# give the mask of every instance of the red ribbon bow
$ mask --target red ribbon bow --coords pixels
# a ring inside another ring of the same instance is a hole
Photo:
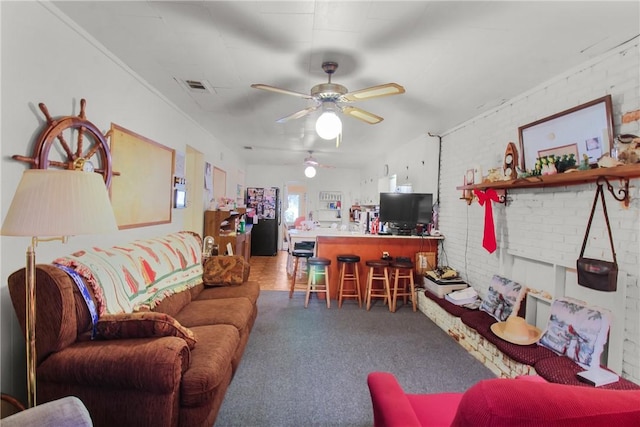
[[[497,249],[497,245],[494,227],[494,222],[491,202],[499,202],[499,197],[497,193],[494,189],[489,189],[483,192],[482,190],[474,189],[473,191],[477,198],[480,205],[485,207],[484,230],[483,241],[482,245],[489,253],[493,253]]]

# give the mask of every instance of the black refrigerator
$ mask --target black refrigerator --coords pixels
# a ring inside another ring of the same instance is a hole
[[[279,188],[275,187],[260,188],[254,187],[248,187],[246,191],[247,223],[253,225],[251,232],[251,256],[276,256],[278,248],[278,234],[280,222],[280,209]]]

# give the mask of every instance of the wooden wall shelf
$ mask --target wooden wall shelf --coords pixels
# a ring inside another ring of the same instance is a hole
[[[476,189],[485,190],[489,189],[502,190],[561,186],[576,185],[600,181],[606,181],[607,188],[618,201],[625,201],[625,205],[628,206],[628,187],[630,178],[640,178],[640,163],[639,163],[606,168],[596,168],[583,171],[578,171],[551,175],[530,177],[506,181],[490,182],[484,182],[479,184],[465,185],[456,187],[457,190],[472,190]],[[623,188],[617,190],[618,195],[615,194],[612,186],[608,181],[619,179]]]

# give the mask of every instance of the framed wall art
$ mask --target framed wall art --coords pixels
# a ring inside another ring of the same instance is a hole
[[[124,229],[170,223],[174,196],[173,189],[174,150],[129,130],[112,123],[109,133],[113,167],[120,172],[120,176],[114,177],[111,188],[111,200],[118,227]]]
[[[550,155],[560,156],[571,153],[576,154],[576,163],[580,164],[585,154],[588,158],[590,164],[595,164],[602,155],[610,153],[613,142],[613,132],[612,103],[610,94],[602,97],[541,119],[529,124],[519,127],[520,148],[522,155],[522,168],[526,170],[533,170],[537,158]]]

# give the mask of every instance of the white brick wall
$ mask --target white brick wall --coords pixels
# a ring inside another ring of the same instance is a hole
[[[440,229],[446,237],[441,260],[456,268],[483,296],[493,274],[508,272],[515,276],[526,277],[526,285],[538,289],[548,290],[556,297],[569,292],[578,293],[571,296],[599,299],[598,294],[593,295],[572,284],[575,280],[575,262],[578,257],[595,189],[594,184],[552,188],[520,189],[509,192],[509,206],[493,204],[499,250],[489,255],[481,246],[483,231],[484,208],[475,201],[469,206],[460,199],[461,192],[454,189],[461,184],[466,170],[479,165],[485,170],[501,165],[504,151],[508,142],[518,143],[518,127],[536,120],[611,93],[613,102],[614,134],[629,133],[640,135],[640,122],[622,124],[622,114],[640,109],[640,57],[637,39],[521,95],[489,113],[465,123],[443,135],[440,222]],[[626,210],[606,192],[606,198],[621,275],[626,286],[618,291],[625,298],[611,307],[617,317],[616,327],[621,328],[621,375],[640,384],[640,300],[639,279],[640,179],[631,182],[631,206]],[[601,211],[597,211],[587,255],[609,259],[610,251]],[[529,265],[525,276],[518,264],[513,261],[514,254],[523,257]],[[556,278],[554,283],[549,283],[548,276]]]

